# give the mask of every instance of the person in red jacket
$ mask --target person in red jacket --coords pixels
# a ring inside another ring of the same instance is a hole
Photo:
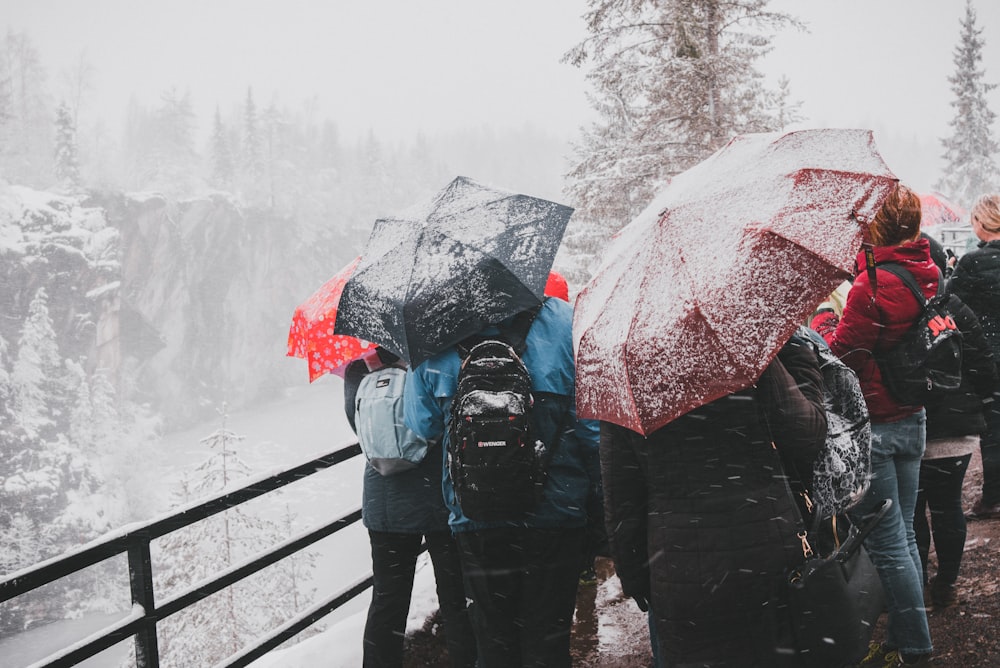
[[[899,342],[923,310],[901,279],[888,271],[877,271],[861,252],[857,262],[858,271],[839,319],[832,311],[820,311],[810,324],[829,342],[831,349],[858,374],[872,421],[872,481],[867,495],[850,513],[858,521],[873,513],[885,498],[893,499],[893,507],[864,542],[878,571],[885,592],[889,616],[885,643],[876,643],[860,666],[925,665],[933,649],[923,600],[922,569],[913,526],[921,460],[926,444],[926,420],[924,406],[905,405],[894,399],[883,381],[877,359]],[[895,262],[911,272],[928,299],[936,293],[940,272],[931,260],[928,242],[920,237],[920,200],[908,187],[900,184],[885,202],[869,227],[868,239],[876,264]]]

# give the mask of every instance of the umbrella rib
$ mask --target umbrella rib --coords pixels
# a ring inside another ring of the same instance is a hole
[[[770,227],[760,228],[761,235],[769,235],[774,238],[779,239],[801,251],[806,256],[817,259],[825,263],[833,264],[828,259],[811,249],[794,240],[790,239],[786,236],[776,231]],[[860,250],[860,239],[858,248],[853,251],[856,253]],[[850,277],[850,272],[844,271],[846,277]]]

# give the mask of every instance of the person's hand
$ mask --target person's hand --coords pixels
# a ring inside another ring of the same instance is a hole
[[[839,318],[831,308],[820,308],[814,315],[810,322],[810,328],[817,332],[825,338],[835,330],[839,322]]]

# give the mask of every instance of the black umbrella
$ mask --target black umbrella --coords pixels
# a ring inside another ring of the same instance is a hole
[[[557,203],[485,186],[465,177],[458,177],[432,199],[429,205],[402,217],[377,220],[363,254],[363,259],[345,285],[340,300],[334,332],[378,343],[416,366],[438,352],[481,330],[541,301],[551,266],[573,209]]]

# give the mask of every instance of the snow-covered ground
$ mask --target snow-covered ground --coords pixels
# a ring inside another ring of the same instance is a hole
[[[293,466],[355,439],[343,411],[341,379],[328,375],[307,386],[303,367],[303,387],[295,388],[279,401],[229,415],[226,427],[245,438],[235,449],[257,474]],[[304,530],[360,506],[363,459],[358,457],[251,502],[262,506],[262,512],[278,519],[290,511],[295,517],[295,530]],[[327,630],[291,648],[278,650],[256,662],[255,666],[291,668],[321,665],[331,668],[359,666],[361,662],[361,637],[370,594],[365,593],[321,621]],[[325,598],[371,572],[368,536],[359,523],[321,541],[314,546],[317,557],[313,583],[317,598]],[[41,627],[12,638],[0,638],[0,664],[5,668],[25,667],[54,651],[71,644],[117,619],[116,615],[96,615],[80,620],[69,620]],[[164,438],[158,449],[158,460],[154,464],[167,491],[185,472],[208,457],[209,453],[198,441],[222,425],[220,419]],[[407,629],[419,629],[437,606],[433,572],[425,554],[419,563]],[[115,668],[131,648],[131,643],[123,643],[82,664],[90,668]],[[164,493],[160,502],[165,510],[169,495]]]

